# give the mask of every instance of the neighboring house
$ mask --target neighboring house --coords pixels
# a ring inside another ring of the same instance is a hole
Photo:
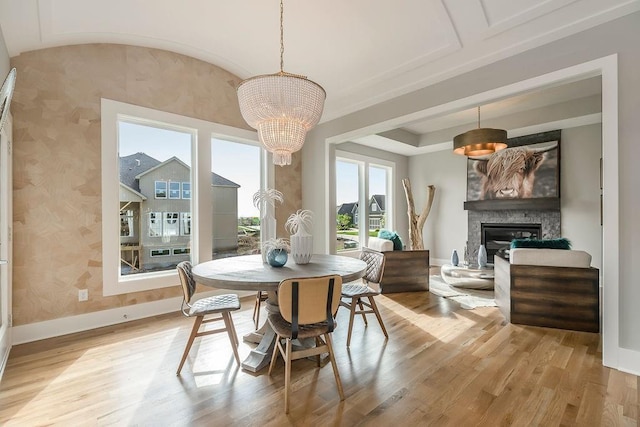
[[[369,229],[373,230],[383,228],[385,224],[385,195],[372,195],[369,201]]]
[[[373,230],[382,228],[384,227],[385,209],[385,195],[372,195],[368,203],[369,225],[369,229]],[[354,225],[358,226],[358,202],[352,202],[348,203],[344,203],[338,206],[337,215],[349,215]]]
[[[191,194],[190,167],[176,157],[161,162],[143,153],[138,153],[120,158],[120,235],[122,264],[127,265],[133,270],[150,270],[170,267],[181,261],[190,259],[192,227],[191,218]],[[237,191],[239,185],[212,172],[211,198],[213,206],[213,252],[237,248]]]
[[[337,215],[348,215],[351,219],[351,223],[357,225],[357,220],[358,202],[353,202],[351,203],[344,203],[339,206],[337,211]]]

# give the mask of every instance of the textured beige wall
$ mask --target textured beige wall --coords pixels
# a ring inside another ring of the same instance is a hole
[[[105,98],[242,128],[248,128],[239,112],[235,88],[240,79],[220,68],[196,59],[165,51],[123,45],[92,44],[54,48],[24,53],[11,59],[11,65],[17,68],[19,74],[12,104],[14,139],[13,317],[15,326],[178,296],[179,287],[102,298],[101,185],[101,132],[100,99]],[[296,166],[276,169],[276,187],[285,193],[289,211],[301,205],[300,188],[300,164],[298,155]],[[78,289],[89,289],[89,302],[77,302]]]

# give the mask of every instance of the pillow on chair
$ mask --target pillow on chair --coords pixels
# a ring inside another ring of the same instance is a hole
[[[389,240],[393,242],[393,250],[402,250],[403,248],[402,242],[398,234],[389,230],[384,229],[380,229],[378,233],[378,238]]]
[[[571,249],[571,243],[568,239],[564,238],[558,238],[554,239],[513,239],[511,242],[511,249],[520,248],[533,248],[556,249],[563,249],[567,250]]]

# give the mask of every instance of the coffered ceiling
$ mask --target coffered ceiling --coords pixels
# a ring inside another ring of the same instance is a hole
[[[426,86],[639,10],[639,0],[284,0],[284,71],[306,75],[326,88],[327,98],[322,121],[327,121]],[[102,42],[130,44],[170,50],[211,62],[243,78],[279,71],[279,1],[273,0],[0,0],[0,25],[11,57],[26,51],[61,45]],[[407,124],[404,130],[420,135],[440,129],[474,124],[475,110],[428,122]],[[524,105],[529,101],[513,99],[488,109],[483,115],[487,119],[503,114],[500,105],[514,112],[514,102]],[[554,103],[569,100],[557,90]],[[531,105],[540,105],[545,95],[540,95]],[[585,96],[574,88],[564,92]]]

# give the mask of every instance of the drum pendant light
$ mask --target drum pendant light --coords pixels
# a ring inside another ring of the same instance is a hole
[[[507,131],[499,129],[485,128],[480,128],[480,106],[477,107],[478,119],[478,128],[471,130],[459,135],[455,136],[453,142],[453,153],[468,156],[480,156],[494,153],[507,147]]]

